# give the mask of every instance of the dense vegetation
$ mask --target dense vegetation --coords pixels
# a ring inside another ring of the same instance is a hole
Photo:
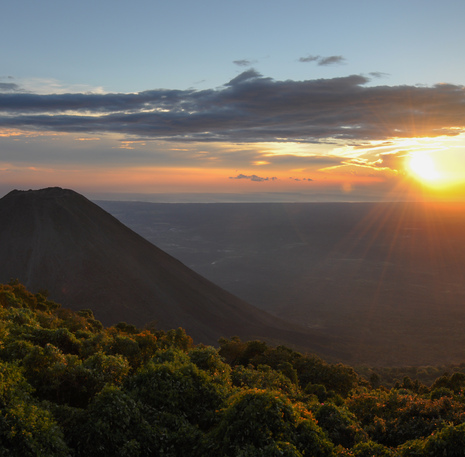
[[[165,332],[149,327],[143,330],[124,323],[105,329],[89,310],[72,312],[47,299],[45,292],[32,294],[16,281],[0,287],[0,456],[92,457],[183,456],[291,457],[304,456],[330,457],[335,456],[463,456],[465,451],[465,374],[458,372],[442,375],[429,386],[407,376],[389,388],[383,387],[381,374],[373,372],[363,378],[348,366],[328,364],[316,356],[303,355],[283,346],[273,348],[260,341],[243,342],[236,338],[220,340],[218,349],[201,345],[194,346],[190,337],[181,329]]]

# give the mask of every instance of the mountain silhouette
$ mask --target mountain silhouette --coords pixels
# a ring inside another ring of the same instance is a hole
[[[292,345],[319,353],[328,353],[329,343],[324,336],[290,324],[252,306],[215,285],[131,230],[101,208],[76,192],[55,187],[38,190],[12,191],[0,200],[0,282],[4,283],[16,278],[34,292],[46,288],[50,298],[73,310],[92,309],[96,317],[106,325],[111,325],[124,321],[141,327],[153,321],[158,329],[183,327],[196,343],[215,344],[220,337],[238,336],[244,339],[260,339]]]

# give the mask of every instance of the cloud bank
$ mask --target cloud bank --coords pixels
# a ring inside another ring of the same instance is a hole
[[[342,140],[350,142],[427,136],[456,135],[465,131],[465,86],[438,84],[430,87],[414,86],[368,86],[369,78],[359,75],[336,78],[299,81],[278,81],[264,76],[250,68],[217,89],[201,90],[173,90],[161,89],[125,94],[75,93],[42,95],[22,92],[20,87],[4,83],[0,95],[0,122],[3,127],[46,131],[87,133],[96,132],[124,133],[138,137],[179,141],[212,142],[222,141],[239,143],[254,142],[327,142]]]

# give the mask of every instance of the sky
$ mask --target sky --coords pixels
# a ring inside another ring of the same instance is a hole
[[[1,59],[0,72],[0,197],[12,190],[57,186],[70,188],[92,198],[141,199],[156,201],[325,201],[431,200],[465,200],[465,60],[463,56],[465,4],[462,0],[410,0],[242,1],[135,0],[127,1],[6,0],[0,16]]]

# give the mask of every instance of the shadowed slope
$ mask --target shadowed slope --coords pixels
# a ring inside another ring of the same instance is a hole
[[[323,353],[324,337],[309,334],[250,305],[213,284],[129,229],[112,216],[76,192],[57,188],[49,188],[36,191],[12,191],[0,200],[0,283],[16,277],[31,290],[48,289],[51,299],[73,309],[91,308],[97,317],[107,326],[122,321],[141,326],[154,320],[159,328],[167,329],[182,326],[198,342],[215,343],[219,337],[237,335],[244,339],[258,338],[283,342]]]

